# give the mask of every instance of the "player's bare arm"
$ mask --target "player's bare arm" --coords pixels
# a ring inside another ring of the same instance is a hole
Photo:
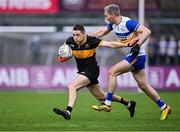
[[[127,47],[128,45],[128,43],[123,43],[115,41],[102,41],[99,46],[102,47],[116,48],[118,48]]]
[[[151,33],[151,32],[148,28],[143,25],[140,25],[137,30],[137,32],[141,32],[141,36],[139,41],[137,42],[140,46],[141,45],[147,40]]]
[[[93,33],[92,32],[92,36],[99,38],[104,36],[110,32],[106,27],[103,28]]]

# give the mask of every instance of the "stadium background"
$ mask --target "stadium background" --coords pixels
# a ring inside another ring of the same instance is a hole
[[[0,82],[1,104],[0,115],[1,119],[11,118],[8,112],[5,112],[7,107],[18,111],[18,109],[13,108],[21,103],[25,105],[33,99],[40,100],[41,98],[40,93],[45,93],[51,98],[53,103],[48,102],[52,108],[62,96],[65,101],[67,98],[67,94],[63,92],[67,90],[66,85],[72,80],[76,73],[74,59],[62,64],[56,61],[57,53],[58,48],[71,33],[72,26],[76,24],[85,24],[87,33],[89,34],[105,25],[103,9],[105,5],[113,3],[119,5],[121,10],[122,15],[128,16],[138,20],[138,0],[54,0],[0,0]],[[152,85],[171,103],[176,107],[180,106],[180,105],[172,100],[179,100],[180,80],[180,0],[145,0],[145,25],[151,29],[152,33],[147,45],[148,59],[148,77]],[[100,84],[105,90],[107,87],[107,82],[108,68],[123,58],[123,52],[119,49],[98,48],[97,55],[98,61],[101,67]],[[118,77],[118,91],[126,96],[133,98],[132,96],[136,97],[136,92],[139,91],[130,73]],[[6,121],[1,120],[0,130],[58,130],[63,126],[57,126],[54,128],[52,127],[44,129],[35,125],[33,129],[29,127],[27,128],[28,120],[24,125],[26,129],[22,129],[16,124],[8,126],[10,121],[4,122]],[[167,130],[180,130],[178,123],[179,118],[174,118],[171,120],[176,126],[170,125]],[[117,38],[111,34],[104,37],[105,40],[113,40]],[[143,130],[161,130],[156,127],[152,128],[146,126]],[[128,129],[121,126],[121,130],[141,130],[137,128],[135,127]],[[75,126],[69,126],[65,123],[67,127],[61,130],[72,130]],[[9,106],[12,102],[7,100],[12,100],[17,103],[12,108]],[[112,129],[105,128],[105,130],[117,130],[117,128],[112,125]],[[98,126],[94,126],[95,129],[87,127],[87,130],[96,130]],[[14,118],[21,120],[21,116],[16,115]],[[27,101],[21,102],[23,98],[27,98]],[[86,89],[82,96],[87,94]],[[38,106],[44,103],[43,102],[39,102]],[[50,90],[53,94],[47,94]],[[81,128],[75,130],[86,130]],[[84,96],[81,100],[86,99]],[[49,112],[47,111],[48,116],[50,116]],[[141,96],[137,99],[141,100]],[[78,106],[84,107],[82,104]],[[179,109],[176,110],[177,114]],[[176,123],[172,121],[173,119]],[[145,107],[149,106],[141,106]]]

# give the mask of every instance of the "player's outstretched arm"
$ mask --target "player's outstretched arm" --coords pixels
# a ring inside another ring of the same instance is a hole
[[[127,47],[128,45],[128,43],[123,43],[115,41],[103,41],[100,43],[100,47],[105,47],[114,48],[118,48]]]
[[[97,31],[92,33],[91,36],[93,36],[99,38],[104,36],[110,32],[106,27],[103,28]]]
[[[151,32],[146,26],[142,25],[140,25],[137,30],[137,32],[141,32],[142,33],[140,39],[137,43],[141,46],[148,38],[150,36]]]

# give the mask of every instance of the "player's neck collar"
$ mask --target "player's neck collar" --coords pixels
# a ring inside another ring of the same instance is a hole
[[[120,15],[117,19],[117,23],[115,23],[115,25],[119,25],[122,21],[123,17],[121,16]]]

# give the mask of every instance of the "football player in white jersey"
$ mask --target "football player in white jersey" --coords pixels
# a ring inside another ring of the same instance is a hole
[[[112,67],[109,71],[109,76],[108,93],[106,99],[104,103],[100,105],[95,105],[91,107],[94,109],[100,111],[110,111],[111,109],[112,96],[114,93],[116,88],[117,82],[117,76],[127,72],[132,71],[131,72],[139,87],[148,96],[158,105],[161,110],[162,114],[161,115],[160,120],[165,120],[171,112],[171,107],[163,102],[163,101],[156,91],[150,86],[147,80],[145,70],[146,53],[145,52],[143,43],[147,40],[151,32],[147,27],[141,24],[137,21],[121,15],[120,12],[119,6],[114,4],[113,4],[106,6],[104,9],[105,14],[105,18],[109,23],[106,27],[98,31],[93,33],[93,36],[100,37],[101,37],[107,34],[112,31],[114,32],[119,39],[120,42],[129,43],[129,47],[126,51],[126,55],[125,59],[119,62]],[[135,41],[135,43],[131,44],[130,41]],[[135,39],[138,38],[140,39]]]

